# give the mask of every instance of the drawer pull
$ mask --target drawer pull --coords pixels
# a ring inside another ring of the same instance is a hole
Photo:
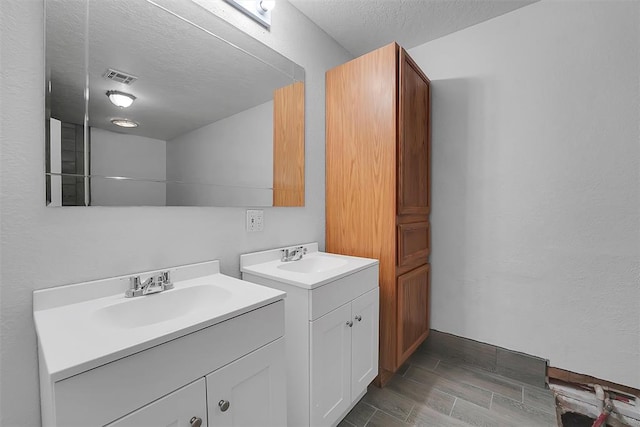
[[[191,427],[201,427],[202,423],[202,419],[198,417],[192,417],[190,421],[190,423]]]
[[[355,318],[358,322],[362,321],[362,316],[360,315],[356,315]]]
[[[353,325],[353,321],[350,321],[350,320],[346,322],[346,325],[350,327],[354,326]]]
[[[226,400],[221,400],[217,403],[220,408],[222,412],[224,412],[228,410],[230,405],[230,402]]]

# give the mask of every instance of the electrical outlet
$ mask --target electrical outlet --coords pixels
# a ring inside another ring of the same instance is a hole
[[[258,232],[263,231],[264,227],[264,221],[263,210],[246,210],[246,230],[249,232]]]

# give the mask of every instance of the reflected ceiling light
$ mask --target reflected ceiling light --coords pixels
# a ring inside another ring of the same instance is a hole
[[[257,0],[259,1],[258,5],[260,9],[264,12],[268,12],[274,9],[276,4],[275,5],[275,0]]]
[[[268,29],[270,28],[271,22],[271,10],[273,10],[275,6],[275,0],[224,0],[226,2],[245,14]]]
[[[140,125],[136,122],[129,119],[117,118],[111,120],[111,123],[117,126],[123,127],[126,128],[135,128],[139,126]]]
[[[136,98],[135,96],[130,94],[113,90],[105,92],[111,102],[115,105],[122,108],[127,108],[133,103]]]

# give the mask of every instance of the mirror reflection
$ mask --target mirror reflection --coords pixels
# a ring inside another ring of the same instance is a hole
[[[90,0],[80,1],[46,0],[47,124],[46,158],[47,202],[50,206],[129,205],[182,206],[297,206],[304,205],[304,72],[302,68],[191,2],[170,2],[171,10],[159,1],[141,0]]]

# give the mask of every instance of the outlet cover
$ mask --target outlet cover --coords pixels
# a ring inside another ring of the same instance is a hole
[[[263,210],[246,210],[246,228],[247,232],[259,232],[263,231],[264,227],[264,221]]]

